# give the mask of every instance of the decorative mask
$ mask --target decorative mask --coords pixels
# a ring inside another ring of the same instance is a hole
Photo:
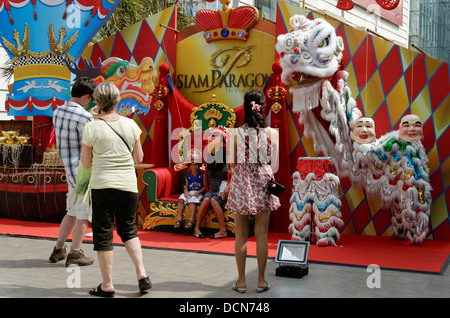
[[[361,116],[363,117],[358,118],[355,123],[353,127],[353,140],[360,144],[366,144],[374,142],[376,139],[375,123],[373,119],[369,117]]]
[[[411,114],[404,116],[401,120],[399,130],[399,138],[404,141],[410,142],[414,142],[423,139],[423,131],[421,119],[416,115]]]

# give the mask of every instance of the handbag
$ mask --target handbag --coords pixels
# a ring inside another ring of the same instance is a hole
[[[278,197],[281,193],[285,191],[285,186],[284,186],[278,182],[272,177],[269,181],[267,185],[269,193]]]
[[[92,168],[88,168],[88,169],[84,167],[80,159],[77,172],[75,189],[78,196],[83,196],[86,192],[90,181],[91,173]]]
[[[274,177],[272,176],[268,182],[267,184],[267,188],[270,194],[278,197],[281,193],[285,191],[285,186],[284,186],[280,183],[276,181]],[[250,148],[248,143],[245,138],[243,138],[239,131],[239,133],[246,144],[246,145],[250,152]],[[265,168],[260,162],[258,157],[256,157],[257,159],[258,164],[262,167]]]

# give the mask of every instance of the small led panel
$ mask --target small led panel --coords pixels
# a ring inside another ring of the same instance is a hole
[[[283,240],[279,240],[277,249],[277,253],[275,258],[275,262],[279,263],[296,264],[306,264],[308,256],[310,242],[306,241],[297,241]]]

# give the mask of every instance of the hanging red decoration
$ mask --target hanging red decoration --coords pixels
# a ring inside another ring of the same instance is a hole
[[[377,3],[383,8],[387,10],[391,10],[396,9],[400,2],[400,0],[376,0]]]
[[[353,9],[354,5],[353,1],[351,0],[338,0],[337,6],[335,6],[339,9],[344,10],[349,10]]]

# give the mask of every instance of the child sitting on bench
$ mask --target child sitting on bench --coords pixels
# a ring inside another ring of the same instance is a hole
[[[179,196],[178,203],[178,219],[174,226],[175,229],[179,229],[183,227],[183,221],[182,221],[184,209],[186,204],[189,204],[190,210],[190,219],[184,227],[186,230],[190,230],[194,228],[195,223],[194,219],[197,205],[201,203],[205,189],[204,182],[204,173],[200,169],[200,164],[196,162],[192,162],[187,165],[190,167],[190,172],[187,173],[185,179],[184,193]]]

